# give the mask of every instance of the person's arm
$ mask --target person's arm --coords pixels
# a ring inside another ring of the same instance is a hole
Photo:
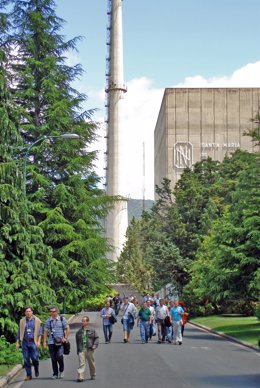
[[[43,339],[43,348],[46,349],[47,345],[47,339],[50,328],[51,330],[50,322],[48,319],[44,326]]]
[[[94,343],[92,347],[93,351],[94,350],[98,347],[99,343],[99,337],[94,329]]]
[[[20,345],[20,325],[19,325],[17,334],[16,339],[16,349],[19,349]]]
[[[41,344],[42,332],[42,326],[41,324],[38,332],[38,338],[36,344],[36,346],[39,350]]]
[[[45,350],[47,346],[47,342],[48,330],[46,329],[44,329],[43,340],[43,347]]]
[[[64,339],[67,341],[70,334],[70,326],[67,324],[66,328],[64,330]]]

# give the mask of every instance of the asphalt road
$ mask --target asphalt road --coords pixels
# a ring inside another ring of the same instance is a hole
[[[105,344],[101,324],[101,320],[98,313],[88,313],[100,336],[100,344],[95,353],[97,376],[95,381],[91,381],[88,373],[83,383],[76,383],[78,360],[75,349],[75,332],[81,319],[79,314],[71,324],[72,331],[71,336],[72,349],[71,354],[65,357],[65,376],[63,380],[51,380],[52,373],[50,360],[42,361],[40,365],[40,376],[28,382],[23,382],[25,374],[23,370],[9,386],[13,388],[54,388],[68,388],[76,386],[94,388],[135,388],[139,387],[150,388],[214,388],[218,387],[229,388],[242,388],[260,387],[260,353],[244,346],[237,344],[205,331],[191,325],[187,325],[182,346],[166,344],[157,344],[155,336],[149,344],[140,344],[139,328],[135,327],[128,345],[122,342],[122,326],[119,320],[115,325],[111,344]]]

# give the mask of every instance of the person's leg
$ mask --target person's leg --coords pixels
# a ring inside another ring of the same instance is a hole
[[[125,319],[123,319],[123,338],[124,342],[127,342],[128,338],[127,331],[128,331],[128,327],[127,320]]]
[[[108,326],[103,324],[103,331],[106,344],[108,341],[108,335],[107,331],[108,331],[107,327]]]
[[[172,322],[173,334],[173,338],[174,344],[176,344],[177,338],[177,325],[176,321],[174,321]]]
[[[84,380],[84,376],[86,361],[86,352],[81,352],[78,354],[79,360],[79,368],[77,369],[78,375],[78,380]]]
[[[38,377],[39,373],[39,353],[35,343],[33,342],[34,343],[30,343],[29,346],[30,357],[32,361],[35,371],[35,376]]]
[[[113,330],[113,326],[111,323],[108,328],[108,340],[110,343],[112,336]]]
[[[182,343],[182,339],[181,328],[182,324],[181,326],[181,321],[178,321],[177,323],[176,336],[176,340],[179,344],[180,346]]]
[[[64,365],[63,346],[60,346],[56,347],[56,358],[59,365],[60,378],[61,377],[63,377],[64,367]]]
[[[49,344],[49,351],[51,359],[52,364],[53,374],[54,377],[58,377],[58,364],[56,356],[55,347],[55,346],[51,344],[50,346]]]
[[[30,361],[30,357],[29,344],[25,342],[22,342],[22,352],[24,360],[24,365],[26,373],[27,376],[30,377],[32,376],[31,365]]]
[[[166,334],[167,336],[166,329],[167,329],[165,325],[164,320],[161,325],[162,333],[162,342],[166,341],[165,340]]]
[[[148,320],[145,324],[145,342],[148,342],[149,337],[150,333],[150,323]]]
[[[141,321],[140,322],[140,332],[141,342],[144,343],[145,343],[145,322]]]
[[[86,357],[88,362],[90,374],[92,380],[95,379],[96,375],[96,370],[94,358],[94,351],[92,350],[90,350],[86,352]]]
[[[158,336],[158,343],[160,343],[162,339],[162,327],[161,322],[157,322]]]

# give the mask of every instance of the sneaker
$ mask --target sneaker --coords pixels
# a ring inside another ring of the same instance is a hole
[[[32,380],[32,376],[31,375],[27,375],[24,380],[25,381],[27,381]]]
[[[79,379],[78,377],[77,382],[83,382],[84,380],[80,378]]]
[[[52,379],[58,379],[58,375],[54,375],[53,374]]]
[[[124,339],[124,343],[127,343],[127,339]]]
[[[39,370],[35,370],[35,377],[39,377]]]
[[[58,378],[63,379],[64,377],[64,372],[59,372],[59,374]]]
[[[179,342],[179,345],[182,345],[182,342]]]

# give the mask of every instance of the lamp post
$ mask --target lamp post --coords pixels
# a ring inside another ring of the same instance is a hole
[[[66,134],[56,135],[44,136],[38,139],[28,147],[23,159],[23,177],[24,193],[26,196],[26,166],[28,158],[29,155],[32,148],[37,144],[43,141],[54,138],[69,139],[76,139],[80,138],[80,136],[76,134],[72,134],[68,133]]]

